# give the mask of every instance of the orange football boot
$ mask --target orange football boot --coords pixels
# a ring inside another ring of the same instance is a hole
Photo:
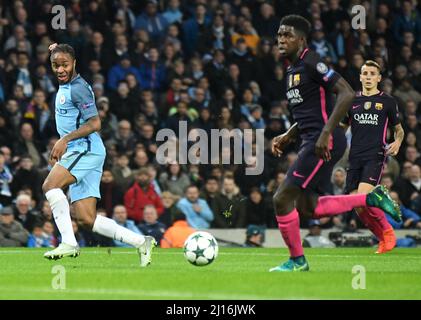
[[[393,228],[392,228],[385,230],[383,233],[384,240],[379,242],[378,251],[377,249],[376,254],[382,254],[392,250],[396,245],[396,237]]]

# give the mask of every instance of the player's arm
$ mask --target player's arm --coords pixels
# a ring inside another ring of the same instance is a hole
[[[386,105],[387,110],[387,114],[390,125],[393,126],[394,136],[394,141],[388,147],[386,153],[388,155],[396,156],[398,154],[399,150],[404,138],[404,131],[402,126],[400,122],[400,115],[397,103],[392,97]]]
[[[316,153],[319,157],[324,159],[325,161],[329,161],[331,158],[329,147],[329,142],[330,136],[334,130],[346,115],[355,96],[355,92],[348,83],[341,76],[335,83],[333,87],[334,92],[337,93],[336,103],[332,113],[324,127],[322,131],[316,144]]]
[[[345,132],[348,130],[349,126],[349,125],[342,122],[340,123],[340,127],[344,129],[344,133]]]
[[[389,155],[395,156],[398,154],[399,150],[404,138],[404,132],[403,128],[401,124],[398,124],[393,127],[394,135],[394,140],[388,147],[386,154]]]
[[[77,129],[64,136],[57,141],[52,150],[50,156],[50,160],[56,160],[56,161],[60,160],[62,156],[66,151],[67,145],[70,141],[85,137],[89,135],[94,132],[101,130],[101,121],[98,115],[89,118],[87,122],[82,125]]]
[[[274,138],[273,137],[272,143],[271,150],[272,148],[272,153],[278,157],[282,155],[282,152],[285,147],[290,143],[294,141],[297,137],[299,132],[298,128],[297,123],[294,123],[289,129],[288,131]]]

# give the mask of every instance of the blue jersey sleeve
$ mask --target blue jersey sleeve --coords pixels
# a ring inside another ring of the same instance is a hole
[[[78,108],[81,113],[82,119],[86,121],[90,118],[99,114],[96,107],[94,93],[86,82],[79,81],[72,84],[71,91],[71,98],[74,105]]]

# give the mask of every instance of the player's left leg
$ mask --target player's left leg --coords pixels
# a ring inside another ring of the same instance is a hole
[[[78,184],[72,185],[70,190],[72,202],[77,216],[78,222],[86,228],[109,238],[123,242],[137,248],[140,258],[140,263],[143,268],[150,264],[152,251],[156,244],[156,240],[152,237],[140,235],[130,230],[119,225],[112,219],[96,214],[96,204],[99,197],[99,183],[101,176],[101,172],[97,171],[92,171],[85,176]]]
[[[291,257],[284,263],[269,270],[271,272],[281,272],[304,271],[309,271],[309,266],[305,258],[301,241],[300,230],[299,214],[295,206],[295,200],[299,198],[302,193],[302,189],[293,183],[290,175],[287,174],[288,178],[284,182],[278,189],[275,194],[273,199],[276,215],[276,219],[278,223],[278,228],[288,248]]]

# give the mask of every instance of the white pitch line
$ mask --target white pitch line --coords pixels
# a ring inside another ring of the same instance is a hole
[[[104,288],[98,289],[86,288],[66,289],[62,290],[46,289],[34,287],[17,288],[5,287],[0,287],[0,292],[5,293],[47,293],[54,294],[53,298],[60,298],[60,295],[71,294],[103,295],[120,295],[131,296],[135,298],[146,297],[167,298],[172,299],[176,298],[185,299],[199,299],[222,300],[273,300],[277,298],[256,295],[230,294],[220,292],[210,293],[198,293],[194,294],[189,292],[179,291],[146,290],[118,289],[108,289]],[[304,297],[300,299],[308,299]]]

